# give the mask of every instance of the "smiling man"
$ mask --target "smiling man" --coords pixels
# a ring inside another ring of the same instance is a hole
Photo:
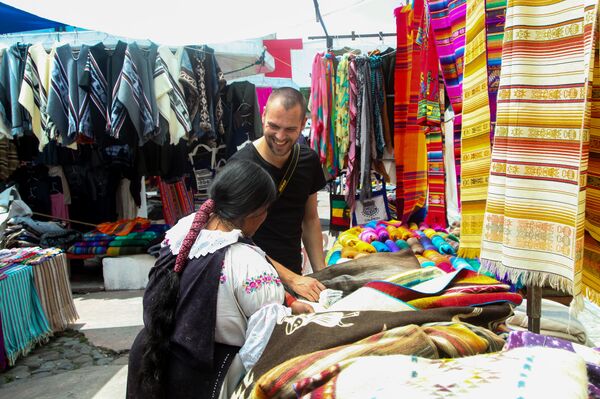
[[[295,155],[294,147],[306,123],[306,102],[301,93],[293,88],[286,87],[273,90],[268,100],[262,117],[263,127],[263,136],[233,155],[232,159],[247,159],[260,165],[271,175],[279,190],[278,198],[269,211],[265,221],[253,237],[256,244],[264,250],[273,263],[282,281],[296,293],[312,301],[318,301],[320,292],[326,288],[315,279],[301,276],[301,241],[303,242],[314,271],[324,268],[323,242],[319,217],[317,210],[317,192],[325,186],[325,179],[317,154],[306,145],[298,145]]]

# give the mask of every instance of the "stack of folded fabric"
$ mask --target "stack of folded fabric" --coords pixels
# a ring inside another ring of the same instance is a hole
[[[14,217],[8,221],[6,230],[2,233],[2,240],[0,245],[5,248],[17,248],[39,246],[48,248],[51,247],[67,248],[73,243],[77,241],[81,238],[81,234],[74,230],[68,229],[56,222],[51,222],[37,221],[28,216]]]
[[[132,232],[126,235],[120,236],[116,236],[113,241],[110,242],[106,253],[107,256],[117,256],[137,254],[145,253],[147,248],[151,241],[155,239],[159,234],[154,231],[141,231],[139,232]]]
[[[106,254],[109,244],[115,237],[95,230],[94,231],[88,232],[84,234],[81,241],[77,242],[69,248],[68,253],[76,255],[102,255]]]

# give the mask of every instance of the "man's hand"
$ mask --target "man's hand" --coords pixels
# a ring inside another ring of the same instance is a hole
[[[306,303],[300,301],[296,301],[292,303],[290,307],[292,311],[292,314],[296,315],[301,314],[310,313],[314,313],[314,310],[312,306]]]
[[[308,277],[296,275],[289,283],[289,287],[297,294],[312,302],[318,302],[320,292],[326,288],[322,283],[312,277]]]

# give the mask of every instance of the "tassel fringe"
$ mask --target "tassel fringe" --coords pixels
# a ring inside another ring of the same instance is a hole
[[[469,248],[459,247],[458,253],[458,257],[471,259],[478,258],[480,255],[480,248]]]

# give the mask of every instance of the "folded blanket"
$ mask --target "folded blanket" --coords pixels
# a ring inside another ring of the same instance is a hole
[[[109,247],[106,251],[106,255],[109,256],[120,256],[127,255],[140,254],[145,253],[145,248],[140,246],[133,246],[131,247]]]
[[[94,241],[113,240],[114,236],[96,231],[91,231],[93,232],[88,232],[83,235],[82,240],[83,241]]]
[[[587,399],[587,380],[585,362],[579,355],[558,349],[548,348],[518,348],[510,351],[476,355],[455,359],[428,359],[421,357],[402,355],[376,356],[365,356],[344,360],[313,373],[310,377],[297,381],[294,385],[296,392],[305,399],[329,397],[341,399],[373,397],[375,391],[380,398],[417,398],[450,397],[458,399],[475,398],[537,398],[545,394],[554,398],[569,399]]]
[[[100,247],[81,247],[71,246],[68,251],[70,253],[82,255],[91,254],[98,255],[105,254],[108,248],[104,246]]]
[[[438,296],[433,296],[416,299],[406,303],[418,309],[427,309],[454,306],[482,306],[495,303],[502,303],[506,302],[518,305],[524,300],[520,294],[508,292],[492,292],[490,293],[484,293],[470,294],[466,293],[450,294],[446,294]]]
[[[138,232],[130,233],[126,235],[122,236],[116,236],[115,239],[116,241],[127,240],[150,240],[154,239],[159,235],[157,232],[151,231],[146,231],[142,232]]]
[[[482,308],[456,307],[416,311],[396,312],[377,311],[329,312],[289,316],[278,322],[273,331],[270,339],[261,357],[245,378],[237,392],[244,392],[236,397],[249,398],[256,380],[273,368],[295,357],[309,354],[316,351],[324,350],[354,343],[384,330],[388,330],[412,324],[420,325],[433,322],[459,320],[463,318],[472,324],[494,329],[512,313],[511,307],[507,304],[486,306]]]
[[[115,239],[109,243],[110,248],[111,247],[145,247],[148,245],[151,240],[137,239],[123,239],[119,240]]]
[[[378,253],[372,254],[339,264],[333,265],[309,275],[322,283],[328,288],[343,291],[344,295],[347,295],[371,281],[384,279],[412,269],[420,269],[420,264],[410,250],[402,250],[394,253]]]
[[[108,234],[119,236],[123,236],[128,234],[134,231],[145,231],[151,225],[148,219],[137,217],[139,218],[124,220],[120,220],[116,222],[109,222],[100,224],[97,226],[97,230],[103,233]]]
[[[86,248],[87,247],[108,247],[111,242],[110,240],[101,240],[99,241],[80,241],[73,244],[73,246]]]
[[[40,245],[46,247],[57,247],[66,248],[71,245],[75,242],[80,241],[82,237],[81,233],[75,230],[67,230],[63,233],[46,233],[42,234],[40,241]]]
[[[542,299],[542,316],[540,320],[540,333],[544,335],[555,337],[582,344],[587,344],[587,333],[583,324],[569,313],[569,307],[547,299]],[[526,301],[514,310],[515,315],[507,319],[507,327],[512,330],[521,331],[528,331],[528,320],[526,306]]]
[[[588,392],[590,398],[600,398],[600,352],[599,348],[594,349],[564,340],[534,333],[527,331],[514,331],[509,334],[507,340],[505,350],[510,350],[523,347],[545,347],[561,349],[578,354],[585,360],[588,373]]]

